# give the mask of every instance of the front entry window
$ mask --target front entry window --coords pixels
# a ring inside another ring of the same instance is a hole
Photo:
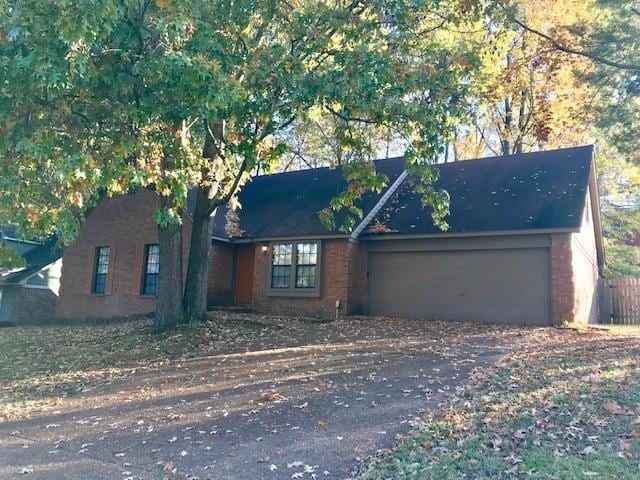
[[[270,294],[275,295],[300,295],[305,296],[318,294],[319,278],[319,242],[301,241],[297,242],[275,243],[271,245],[271,267],[269,280]]]
[[[290,288],[291,269],[292,261],[292,244],[274,244],[272,250],[272,263],[271,286],[273,288]]]
[[[296,288],[315,288],[316,284],[317,243],[298,243],[296,246]]]

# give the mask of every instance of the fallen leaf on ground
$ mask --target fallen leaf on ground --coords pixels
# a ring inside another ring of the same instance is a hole
[[[266,392],[261,395],[261,399],[264,401],[273,402],[280,402],[286,400],[286,398],[277,392],[273,391],[269,391],[271,392]]]
[[[621,407],[617,402],[608,400],[610,401],[607,401],[603,402],[603,408],[613,415],[630,415],[631,413]]]

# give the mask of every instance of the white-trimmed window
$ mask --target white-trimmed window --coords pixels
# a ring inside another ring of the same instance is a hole
[[[320,243],[316,241],[297,241],[293,242],[280,242],[271,244],[270,253],[269,293],[273,295],[317,296],[319,292]]]

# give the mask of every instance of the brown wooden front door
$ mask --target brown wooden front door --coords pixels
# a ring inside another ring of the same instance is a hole
[[[252,304],[253,279],[254,275],[254,248],[253,244],[248,246],[243,246],[238,248],[237,253],[236,273],[235,296],[235,303],[238,305],[248,305]]]

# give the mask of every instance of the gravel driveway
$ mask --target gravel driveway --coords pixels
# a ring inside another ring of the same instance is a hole
[[[34,414],[27,418],[0,424],[0,479],[232,479],[351,478],[359,459],[394,445],[398,435],[405,434],[420,417],[424,418],[460,392],[469,375],[504,354],[521,334],[517,328],[466,324],[357,317],[327,323],[244,314],[233,314],[225,320],[234,322],[247,340],[230,346],[223,353],[173,362],[89,388],[81,394],[67,397],[53,409]]]

